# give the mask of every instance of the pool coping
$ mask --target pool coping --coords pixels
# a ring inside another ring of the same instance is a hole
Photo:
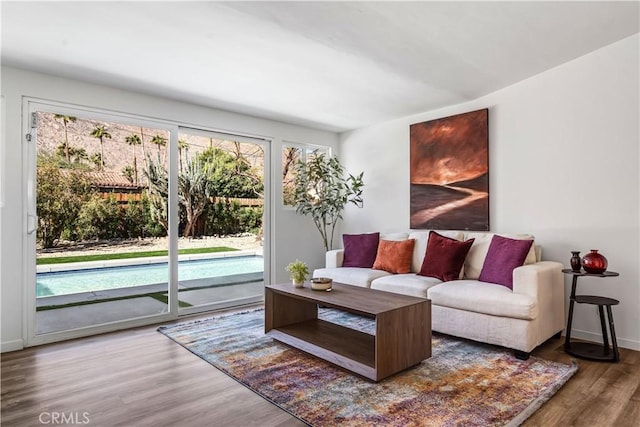
[[[78,262],[41,265],[36,266],[36,273],[47,273],[69,271],[113,267],[141,265],[163,263],[168,262],[169,256],[157,256],[153,257],[146,257],[126,259]],[[187,261],[209,259],[255,256],[263,256],[256,250],[241,250],[239,251],[221,252],[201,254],[190,254],[178,255],[178,261]]]
[[[41,296],[36,298],[36,306],[39,307],[71,304],[88,301],[99,302],[104,299],[125,298],[135,296],[145,297],[144,294],[155,293],[168,293],[168,283],[157,283],[152,284],[93,291],[81,292],[68,294]],[[204,288],[240,285],[247,283],[264,282],[263,273],[242,273],[238,274],[210,278],[206,283],[201,279],[197,279],[182,281],[178,283],[179,292],[190,291],[198,291]]]

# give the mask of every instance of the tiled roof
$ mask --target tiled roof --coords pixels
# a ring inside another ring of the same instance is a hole
[[[88,177],[93,184],[100,188],[118,188],[137,189],[144,188],[144,186],[132,184],[127,178],[116,172],[94,171],[82,171],[81,173]],[[61,172],[66,174],[70,172],[62,168]]]

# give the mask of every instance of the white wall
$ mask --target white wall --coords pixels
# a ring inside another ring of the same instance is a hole
[[[324,260],[321,240],[309,218],[296,216],[295,211],[280,208],[281,181],[281,149],[283,141],[330,146],[335,150],[338,138],[336,134],[184,103],[46,75],[2,66],[1,86],[6,108],[6,129],[3,124],[1,150],[5,157],[1,162],[4,206],[0,208],[1,249],[0,270],[0,336],[3,352],[23,347],[23,325],[25,317],[23,296],[25,283],[23,279],[25,264],[23,257],[23,238],[26,227],[22,205],[25,194],[25,184],[23,179],[22,132],[21,119],[23,96],[32,97],[127,113],[220,130],[265,137],[273,140],[272,150],[273,202],[271,207],[273,228],[271,243],[272,253],[271,276],[274,281],[287,281],[289,276],[284,269],[287,263],[296,258],[307,260],[312,268],[320,267]],[[300,240],[299,236],[310,236]]]
[[[638,34],[502,90],[468,103],[404,118],[342,134],[340,138],[340,155],[350,173],[365,171],[364,209],[347,209],[343,226],[344,232],[405,230],[409,228],[409,124],[489,107],[490,225],[493,232],[530,232],[543,247],[543,258],[569,264],[570,250],[579,250],[584,253],[593,248],[600,250],[609,259],[609,269],[620,273],[620,277],[604,279],[584,278],[579,281],[579,293],[608,296],[620,300],[620,305],[613,308],[619,345],[640,350],[640,243],[639,116],[639,38]],[[596,306],[577,305],[572,336],[593,340],[601,338]],[[565,288],[567,301],[571,282],[567,276]]]

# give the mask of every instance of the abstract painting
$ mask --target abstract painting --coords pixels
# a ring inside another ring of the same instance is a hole
[[[410,229],[461,230],[489,231],[489,174],[488,151],[488,108],[476,111],[410,125]]]

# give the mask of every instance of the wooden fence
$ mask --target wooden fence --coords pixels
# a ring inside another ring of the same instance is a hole
[[[142,192],[111,192],[103,191],[99,193],[101,197],[106,199],[113,198],[120,204],[124,204],[130,201],[140,201],[142,196]],[[228,199],[230,203],[236,202],[245,207],[256,207],[263,206],[264,202],[263,199],[241,198],[225,198],[222,197],[218,198],[213,198],[212,202],[216,202],[219,201],[224,202]]]

